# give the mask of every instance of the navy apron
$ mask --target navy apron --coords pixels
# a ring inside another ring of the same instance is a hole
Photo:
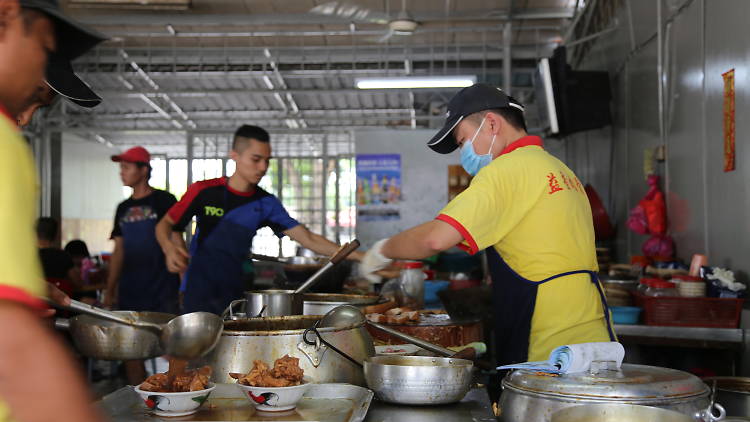
[[[118,308],[123,310],[167,312],[176,314],[179,310],[178,299],[179,276],[168,272],[163,252],[156,239],[155,230],[159,218],[149,218],[157,215],[154,203],[154,194],[152,193],[148,204],[140,205],[143,211],[150,206],[150,213],[138,221],[120,223],[124,249],[124,260],[118,286]]]
[[[228,191],[225,186],[224,201],[224,214],[212,231],[205,238],[195,237],[191,246],[191,261],[187,272],[183,304],[183,312],[187,313],[201,311],[221,314],[231,301],[243,297],[247,284],[243,276],[243,264],[252,246],[252,240],[261,222],[262,210],[261,201],[251,201],[227,212]]]
[[[597,287],[603,307],[609,335],[611,341],[616,341],[610,322],[609,311],[606,299],[595,272],[586,270],[571,271],[555,275],[538,282],[525,279],[508,266],[494,247],[490,247],[485,250],[487,254],[489,268],[492,279],[493,301],[495,314],[496,357],[498,365],[504,365],[528,361],[529,340],[531,331],[531,323],[536,301],[537,292],[539,285],[558,278],[575,274],[588,274],[593,284]]]

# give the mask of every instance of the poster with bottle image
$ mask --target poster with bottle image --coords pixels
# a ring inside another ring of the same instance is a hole
[[[356,165],[357,185],[356,189],[357,211],[357,218],[361,221],[372,221],[395,220],[400,219],[399,203],[401,199],[401,160],[399,154],[364,154],[356,156]]]

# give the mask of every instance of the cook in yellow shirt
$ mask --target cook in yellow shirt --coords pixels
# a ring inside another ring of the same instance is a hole
[[[9,300],[44,309],[43,303],[37,298],[47,294],[39,259],[34,230],[36,211],[36,198],[37,186],[35,169],[31,152],[27,143],[21,136],[17,127],[7,114],[0,116],[0,300]]]
[[[597,264],[591,210],[583,187],[575,175],[567,166],[544,150],[540,137],[526,136],[510,144],[489,164],[480,170],[469,186],[443,209],[437,219],[449,223],[462,234],[464,241],[460,246],[472,254],[485,249],[493,282],[493,300],[499,364],[506,364],[547,359],[551,350],[560,345],[614,340],[614,335],[608,328],[608,315],[604,311],[604,297],[596,278]]]
[[[609,321],[605,298],[596,276],[597,267],[592,215],[584,188],[571,170],[543,149],[541,138],[527,135],[523,105],[500,89],[487,84],[477,83],[458,92],[448,103],[445,124],[427,144],[435,153],[448,154],[460,148],[462,167],[475,177],[469,187],[446,206],[437,218],[375,243],[364,256],[360,265],[361,274],[374,282],[378,270],[385,268],[395,259],[421,259],[457,245],[471,253],[486,250],[493,286],[497,362],[502,365],[534,360],[545,360],[553,349],[561,345],[615,340]]]

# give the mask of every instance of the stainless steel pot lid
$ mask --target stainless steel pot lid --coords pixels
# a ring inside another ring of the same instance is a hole
[[[697,377],[689,373],[667,368],[641,365],[623,364],[620,370],[614,371],[604,370],[597,374],[580,373],[555,376],[524,370],[517,370],[506,376],[502,383],[503,387],[529,393],[574,398],[582,398],[608,400],[670,400],[709,394],[709,388]]]

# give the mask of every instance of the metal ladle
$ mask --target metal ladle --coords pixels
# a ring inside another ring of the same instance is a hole
[[[193,359],[203,356],[212,350],[218,342],[223,329],[223,322],[222,318],[214,314],[206,312],[195,312],[175,317],[165,324],[158,324],[137,320],[74,300],[72,300],[69,306],[65,307],[48,300],[49,305],[59,308],[67,309],[135,327],[153,330],[160,334],[160,344],[165,353],[170,356],[183,359]]]

